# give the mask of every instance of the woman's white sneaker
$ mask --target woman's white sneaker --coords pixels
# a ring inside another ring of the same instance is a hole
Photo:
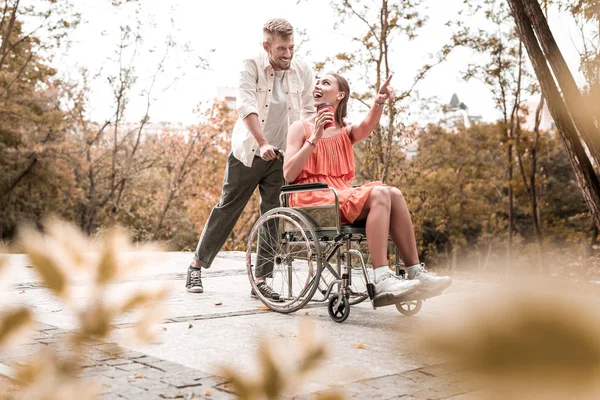
[[[416,291],[422,284],[419,280],[407,280],[402,278],[391,272],[382,275],[375,284],[375,297],[390,294],[397,298]]]
[[[444,290],[449,287],[452,283],[452,279],[448,276],[437,276],[436,274],[429,272],[422,266],[421,266],[415,277],[411,280],[417,280],[421,282],[421,287],[420,291],[426,293],[438,293]]]

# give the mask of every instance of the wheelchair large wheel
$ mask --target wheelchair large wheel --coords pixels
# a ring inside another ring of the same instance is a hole
[[[311,300],[317,288],[321,272],[322,259],[320,245],[312,223],[299,211],[289,208],[280,207],[271,210],[262,215],[251,229],[247,245],[246,259],[247,271],[252,288],[262,302],[272,310],[283,313],[290,313],[302,308]],[[266,277],[266,283],[281,297],[277,300],[265,297],[256,289],[256,277]],[[272,273],[267,272],[272,268]]]
[[[337,323],[341,323],[345,321],[348,317],[350,313],[350,305],[346,297],[342,297],[341,302],[336,294],[329,299],[328,306],[328,312],[331,319]]]
[[[411,300],[403,302],[397,303],[396,302],[396,307],[398,311],[402,314],[406,316],[412,316],[418,313],[420,310],[422,306],[422,302],[421,298],[416,300]]]

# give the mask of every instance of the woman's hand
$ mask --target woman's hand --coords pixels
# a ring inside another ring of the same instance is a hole
[[[314,130],[313,134],[311,135],[310,140],[314,142],[319,140],[323,136],[324,130],[324,126],[328,123],[334,123],[334,114],[327,109],[323,108],[317,112],[317,116],[315,121]]]
[[[393,76],[394,75],[390,75],[382,85],[379,90],[375,97],[375,102],[380,105],[384,104],[386,100],[390,100],[390,102],[393,102],[395,97],[393,89],[389,86],[389,84]]]

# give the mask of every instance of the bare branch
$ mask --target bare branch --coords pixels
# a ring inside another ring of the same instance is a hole
[[[16,15],[20,0],[17,0],[14,6],[12,11],[7,29],[7,32],[5,36],[5,40],[2,41],[2,45],[0,47],[0,67],[1,69],[8,54],[7,48],[9,41],[14,25],[16,19]]]

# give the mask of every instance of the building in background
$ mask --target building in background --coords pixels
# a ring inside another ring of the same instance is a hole
[[[439,123],[441,125],[447,129],[455,132],[460,125],[468,128],[474,123],[481,122],[482,117],[478,115],[470,115],[466,104],[460,101],[456,93],[452,95],[450,102],[442,107],[443,115]]]
[[[535,124],[535,116],[537,108],[539,104],[539,100],[532,100],[524,102],[524,107],[527,110],[521,114],[525,117],[521,128],[529,131],[533,131]],[[539,129],[542,131],[550,131],[555,129],[555,123],[550,113],[546,103],[545,102],[542,110]]]

